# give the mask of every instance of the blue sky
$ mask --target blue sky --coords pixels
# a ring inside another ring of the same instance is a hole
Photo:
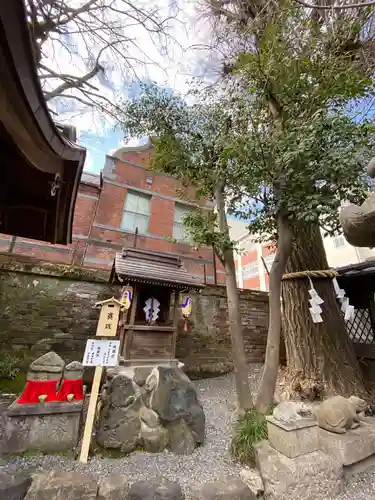
[[[120,127],[106,129],[101,135],[97,135],[95,131],[85,130],[80,131],[79,144],[83,146],[87,149],[87,158],[84,170],[98,174],[103,167],[104,166],[105,156],[115,149],[116,149],[124,145],[123,140],[124,135]]]
[[[87,155],[84,170],[94,173],[99,173],[104,166],[105,156],[112,153],[115,150],[125,145],[123,132],[120,125],[114,126],[103,120],[100,126],[87,128],[87,125],[80,128],[78,143],[87,149]],[[153,82],[148,78],[141,80],[136,80],[126,84],[124,83],[124,94],[130,99],[135,97],[139,94],[141,85],[147,85]]]

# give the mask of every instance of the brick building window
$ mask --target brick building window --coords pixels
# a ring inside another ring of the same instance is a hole
[[[173,229],[173,238],[179,241],[184,241],[189,242],[190,240],[189,236],[186,231],[184,224],[184,217],[188,214],[190,210],[186,206],[176,203],[175,206],[174,216]]]
[[[258,277],[259,273],[259,271],[258,264],[253,262],[243,266],[243,271],[242,273],[243,279],[246,279],[254,277]]]
[[[121,225],[121,229],[127,230],[133,232],[138,227],[139,233],[147,233],[148,227],[150,208],[150,196],[140,193],[127,192],[125,200],[124,210]]]

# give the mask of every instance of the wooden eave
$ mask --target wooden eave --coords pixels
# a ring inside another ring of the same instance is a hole
[[[86,150],[78,146],[65,137],[54,123],[47,107],[38,77],[26,15],[25,7],[22,0],[0,1],[0,65],[1,69],[0,92],[0,232],[53,243],[66,244],[71,242],[75,203],[85,158]],[[55,196],[51,196],[51,188],[57,174],[60,178],[59,187]]]

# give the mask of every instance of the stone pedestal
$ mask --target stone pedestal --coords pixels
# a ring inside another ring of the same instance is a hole
[[[319,449],[318,438],[318,428],[315,420],[308,418],[304,418],[290,422],[283,422],[274,418],[272,415],[267,417],[268,436],[269,444],[279,452],[289,458],[294,458],[315,451]]]
[[[268,500],[325,500],[329,498],[333,498],[341,492],[343,487],[343,471],[341,463],[326,453],[319,450],[293,458],[289,458],[275,450],[266,440],[255,446],[257,465],[263,480],[265,496]]]
[[[372,419],[365,419],[358,428],[349,430],[344,434],[337,434],[326,431],[319,428],[319,447],[331,455],[344,466],[345,474],[350,475],[365,470],[370,467],[375,465],[375,427]]]
[[[4,421],[5,427],[4,433],[0,447],[0,453],[7,454],[20,453],[28,451],[53,452],[70,451],[77,445],[79,433],[80,418],[83,402],[58,402],[39,404],[21,404],[13,403],[6,412]]]

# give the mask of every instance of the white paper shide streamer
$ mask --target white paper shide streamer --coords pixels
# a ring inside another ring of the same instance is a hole
[[[160,302],[156,299],[152,297],[152,298],[147,299],[145,307],[143,309],[145,313],[146,317],[147,322],[155,321],[158,319],[160,310]]]
[[[336,278],[333,279],[333,284],[336,295],[336,297],[339,301],[341,304],[341,310],[344,314],[344,319],[346,322],[351,320],[354,316],[355,312],[355,310],[354,306],[350,305],[349,302],[349,298],[345,296],[345,290],[344,290],[340,288]]]
[[[311,298],[309,300],[310,306],[309,310],[313,321],[315,323],[322,323],[323,321],[321,314],[323,312],[321,307],[320,307],[324,302],[317,292],[314,287],[311,279],[309,277],[310,287],[310,288],[308,292]]]

